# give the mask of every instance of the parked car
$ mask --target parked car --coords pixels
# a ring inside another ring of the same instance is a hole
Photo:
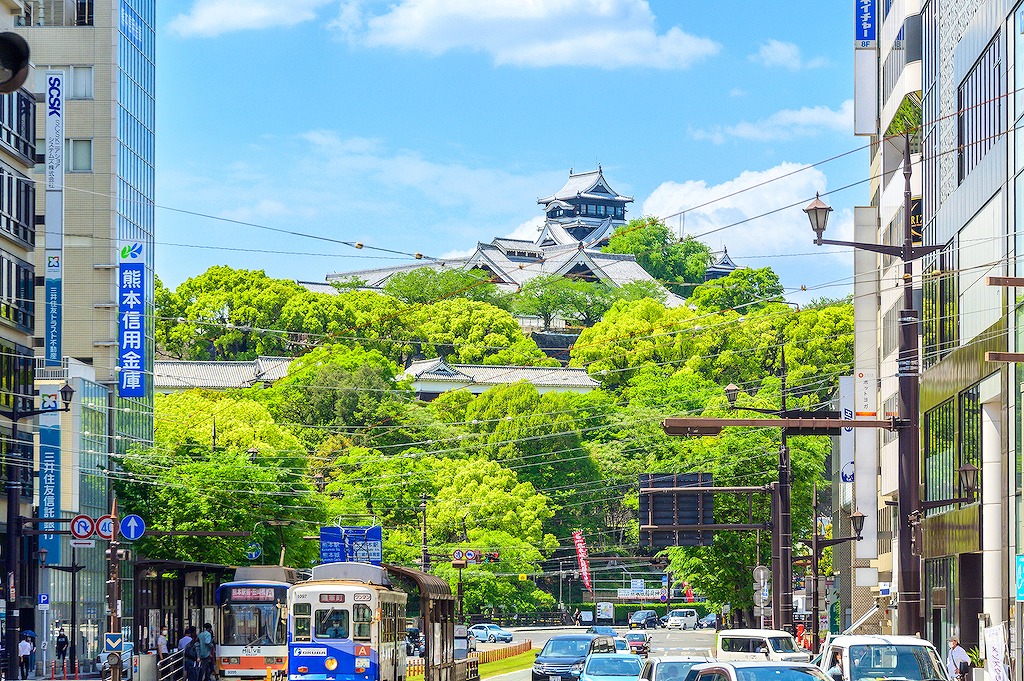
[[[512,632],[508,631],[493,623],[484,623],[470,626],[468,631],[477,641],[498,642],[505,642],[510,643],[513,638]]]
[[[696,610],[688,607],[683,609],[675,609],[669,612],[666,628],[678,628],[683,630],[690,629],[697,629],[699,620]]]
[[[623,654],[632,654],[632,651],[628,641],[622,637],[615,637],[613,640],[615,644],[616,649],[616,653]]]
[[[537,655],[532,670],[531,681],[575,681],[581,674],[586,657],[591,654],[600,653],[615,653],[615,644],[612,637],[601,635],[584,633],[552,636]]]
[[[638,632],[631,632],[626,634],[625,638],[627,641],[632,652],[642,655],[647,655],[650,650],[650,644],[651,638],[649,634]]]
[[[717,628],[717,613],[708,613],[698,621],[698,628]]]
[[[585,661],[580,676],[580,681],[631,681],[637,679],[643,662],[635,657],[628,657],[612,653],[595,653],[588,656]]]
[[[686,681],[739,681],[831,681],[819,668],[809,663],[783,662],[761,660],[757,661],[714,662],[696,665],[690,669]]]
[[[602,625],[595,625],[590,627],[586,631],[586,633],[615,637],[619,635],[612,626]]]
[[[827,642],[818,663],[819,668],[834,679],[843,677],[850,678],[852,670],[857,670],[852,674],[859,678],[900,678],[909,681],[924,681],[928,679],[944,679],[947,675],[942,659],[930,641],[911,636],[855,635],[841,635],[830,638]]]
[[[697,665],[713,661],[710,657],[693,655],[695,656],[675,656],[651,657],[646,660],[640,676],[641,681],[683,681],[692,668]]]
[[[631,614],[628,621],[628,625],[630,629],[636,628],[651,629],[659,627],[659,619],[654,610],[638,610]]]
[[[669,615],[665,614],[659,618],[659,622],[661,627],[663,628],[667,627],[667,623]]]

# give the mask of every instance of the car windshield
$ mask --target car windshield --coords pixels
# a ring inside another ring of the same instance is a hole
[[[617,650],[627,650],[629,647],[628,641],[624,639],[615,639],[615,645]]]
[[[937,656],[930,647],[917,645],[854,645],[849,648],[849,658],[851,666],[851,680],[856,681],[862,679],[901,678],[919,681],[945,678],[945,673]]]
[[[778,636],[776,637],[769,637],[769,642],[773,651],[781,653],[793,653],[798,652],[795,640],[792,636]]]
[[[646,635],[638,633],[632,633],[626,635],[627,641],[646,641]]]
[[[699,662],[662,662],[657,665],[655,673],[655,681],[674,681],[683,679],[691,668]]]
[[[641,620],[645,619],[653,614],[652,612],[648,611],[637,611],[632,615],[631,619],[637,620]]]
[[[740,667],[736,671],[737,681],[829,681],[823,672],[813,667],[793,667],[769,666]]]
[[[635,656],[629,657],[589,657],[584,672],[589,675],[600,676],[614,676],[635,677],[639,675],[642,660]]]
[[[686,615],[685,611],[681,610],[674,610],[668,615],[671,617],[683,617]]]
[[[581,657],[587,654],[589,646],[589,639],[550,639],[545,646],[541,654],[543,656],[564,656]]]

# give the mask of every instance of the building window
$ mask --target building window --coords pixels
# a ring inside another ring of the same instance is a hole
[[[69,99],[93,99],[93,95],[94,71],[92,66],[71,66],[69,72],[71,81],[69,89]]]
[[[883,360],[898,349],[900,333],[899,322],[899,309],[902,305],[902,299],[893,305],[883,314],[882,327],[882,340],[880,360]]]
[[[956,475],[956,467],[954,463],[956,459],[956,399],[949,399],[925,414],[925,434],[924,499],[948,499],[953,497],[953,482]]]
[[[996,34],[992,39],[959,87],[957,92],[958,112],[958,183],[962,181],[981,160],[1002,133],[1001,120],[1001,105],[1003,93],[1003,78],[1000,72],[1001,61],[1000,52],[1000,34]]]
[[[25,332],[31,334],[34,330],[35,321],[34,312],[35,282],[34,266],[5,251],[0,250],[0,318],[6,319]]]
[[[29,178],[9,167],[0,163],[0,231],[29,248],[34,247],[35,239],[34,214],[35,206],[35,185]]]
[[[0,96],[0,140],[9,147],[31,162],[34,158],[35,152],[35,100],[24,91],[18,91]]]
[[[65,141],[65,170],[68,172],[93,172],[93,143],[91,139],[69,139]]]
[[[957,270],[957,251],[951,242],[937,254],[927,260],[924,270],[923,301],[923,346],[924,366],[928,367],[936,363],[957,347],[959,340],[959,274]]]
[[[76,0],[76,26],[90,26],[94,25],[94,4],[93,0]]]

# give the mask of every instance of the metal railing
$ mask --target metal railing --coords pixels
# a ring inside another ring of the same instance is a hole
[[[175,650],[166,656],[157,663],[157,676],[159,681],[183,681],[185,678],[184,665],[184,654],[183,650]]]

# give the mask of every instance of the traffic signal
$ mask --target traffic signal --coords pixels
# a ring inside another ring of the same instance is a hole
[[[20,35],[13,32],[2,32],[0,36],[0,93],[12,93],[23,85],[28,75],[30,50],[27,41]]]

